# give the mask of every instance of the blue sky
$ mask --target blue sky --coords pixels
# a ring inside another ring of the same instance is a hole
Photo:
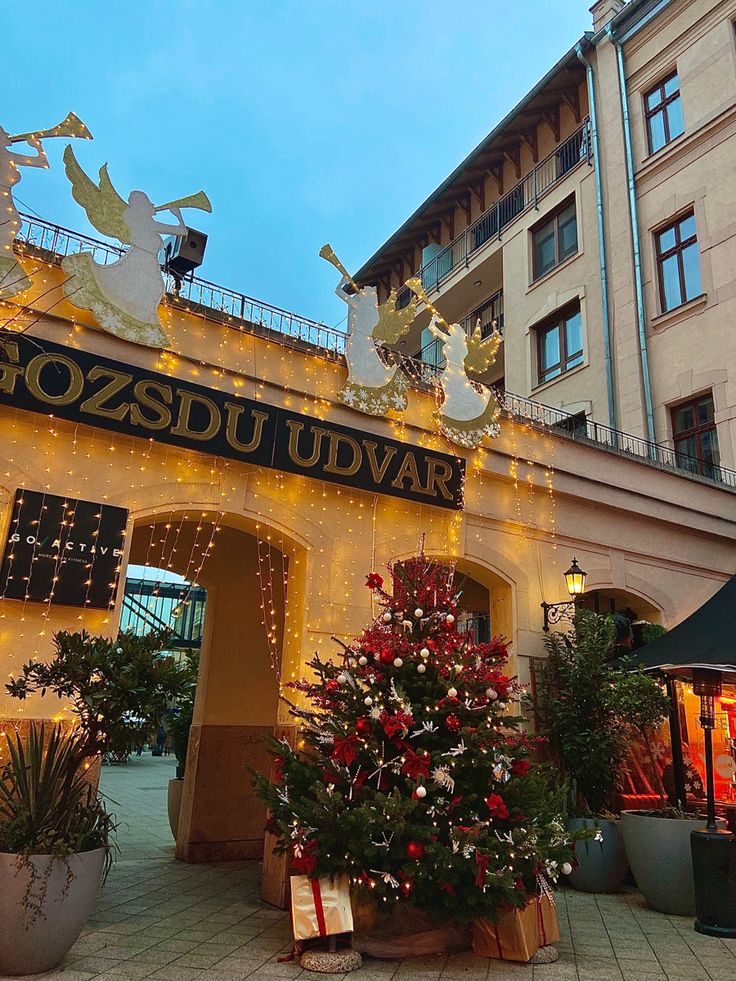
[[[375,0],[371,4],[332,0],[180,0],[176,2],[133,0],[113,5],[93,0],[28,0],[4,6],[5,92],[2,124],[10,133],[51,126],[72,109],[87,123],[96,140],[76,143],[77,157],[90,175],[107,160],[113,183],[125,197],[132,188],[144,189],[157,204],[204,188],[213,202],[213,215],[187,211],[184,218],[210,235],[201,276],[331,325],[341,322],[345,308],[334,295],[335,271],[316,255],[328,239],[350,270],[356,269],[590,26],[589,0],[527,0],[510,4],[507,0]],[[61,160],[64,140],[46,142],[52,172],[25,171],[15,197],[45,218],[90,233],[84,213],[71,199]]]

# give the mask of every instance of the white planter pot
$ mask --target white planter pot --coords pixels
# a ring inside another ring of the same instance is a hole
[[[35,869],[36,881],[33,892],[38,892],[38,886],[48,874],[43,914],[33,919],[22,903],[31,878],[31,871],[24,865],[18,866],[18,855],[0,852],[0,976],[17,976],[46,972],[58,966],[79,936],[93,909],[104,871],[105,851],[101,848],[71,856],[67,861],[74,878],[67,887],[67,863],[45,855],[33,856],[29,859]]]
[[[184,782],[183,779],[174,778],[169,781],[168,786],[168,795],[167,804],[168,816],[172,834],[175,840],[177,839],[178,825],[181,806],[183,786]]]

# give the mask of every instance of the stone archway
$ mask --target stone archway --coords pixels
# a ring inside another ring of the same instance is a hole
[[[135,519],[128,559],[130,563],[166,569],[199,582],[207,591],[198,686],[186,764],[176,854],[183,861],[196,862],[262,857],[265,811],[252,790],[249,768],[266,773],[270,767],[269,740],[277,726],[279,706],[278,671],[295,656],[288,648],[288,617],[304,602],[299,575],[291,576],[291,565],[301,549],[281,534],[270,536],[269,530],[238,514],[217,515],[193,509],[178,509]],[[266,540],[272,536],[280,547]]]

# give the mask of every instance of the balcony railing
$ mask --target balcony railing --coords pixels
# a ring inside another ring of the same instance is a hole
[[[499,333],[503,334],[504,324],[504,307],[503,290],[499,290],[474,310],[460,322],[464,327],[467,334],[472,334],[480,320],[481,334],[485,338],[492,332],[494,324]],[[443,342],[436,338],[420,349],[418,360],[435,368],[444,367]]]
[[[426,291],[439,285],[461,265],[468,265],[471,258],[491,240],[501,238],[503,230],[514,220],[529,209],[537,206],[539,200],[581,163],[590,163],[592,158],[592,147],[589,122],[587,118],[580,128],[562,143],[514,187],[419,270],[418,274]],[[412,292],[405,286],[398,290],[396,307],[403,308],[410,302]]]
[[[671,472],[736,491],[736,472],[724,467],[705,464],[662,444],[657,444],[592,421],[580,415],[571,415],[524,397],[498,391],[498,396],[507,416],[521,420],[533,427]],[[331,361],[342,361],[345,348],[345,333],[256,300],[245,295],[195,278],[185,283],[187,296],[182,300],[203,317],[221,322],[234,329],[267,336],[272,341],[289,346],[306,346],[315,355]],[[32,252],[50,262],[77,251],[91,252],[97,262],[106,263],[119,257],[123,250],[38,219],[22,216],[22,225],[15,247]],[[386,356],[398,362],[416,388],[426,390],[436,385],[441,366],[387,351]],[[167,300],[174,305],[183,301],[170,294]]]
[[[283,343],[291,341],[318,347],[335,360],[345,353],[345,332],[254,299],[246,295],[196,277],[183,279],[178,295],[172,291],[167,294],[167,300],[173,306],[191,307],[196,312],[202,312],[211,319],[217,319],[233,327],[242,329],[252,325],[268,334],[274,332]],[[97,263],[107,264],[119,258],[124,250],[117,246],[99,241],[27,215],[21,215],[22,222],[16,241],[22,251],[32,251],[51,262],[76,252],[90,252]]]

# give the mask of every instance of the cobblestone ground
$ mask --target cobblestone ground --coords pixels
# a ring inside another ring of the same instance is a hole
[[[258,896],[258,867],[256,862],[213,865],[188,865],[176,862],[165,810],[166,783],[174,773],[174,759],[145,756],[124,767],[103,769],[102,789],[114,802],[120,825],[118,836],[120,854],[85,932],[70,953],[62,969],[41,977],[61,981],[134,981],[148,977],[157,981],[232,981],[326,977],[301,970],[297,963],[278,964],[278,955],[290,947],[290,929],[287,915],[261,903]],[[649,910],[637,892],[613,896],[595,896],[568,891],[557,898],[561,929],[560,960],[553,965],[533,967],[480,958],[467,954],[390,962],[366,959],[357,981],[543,981],[736,981],[736,943],[696,935],[690,919],[667,917]]]

